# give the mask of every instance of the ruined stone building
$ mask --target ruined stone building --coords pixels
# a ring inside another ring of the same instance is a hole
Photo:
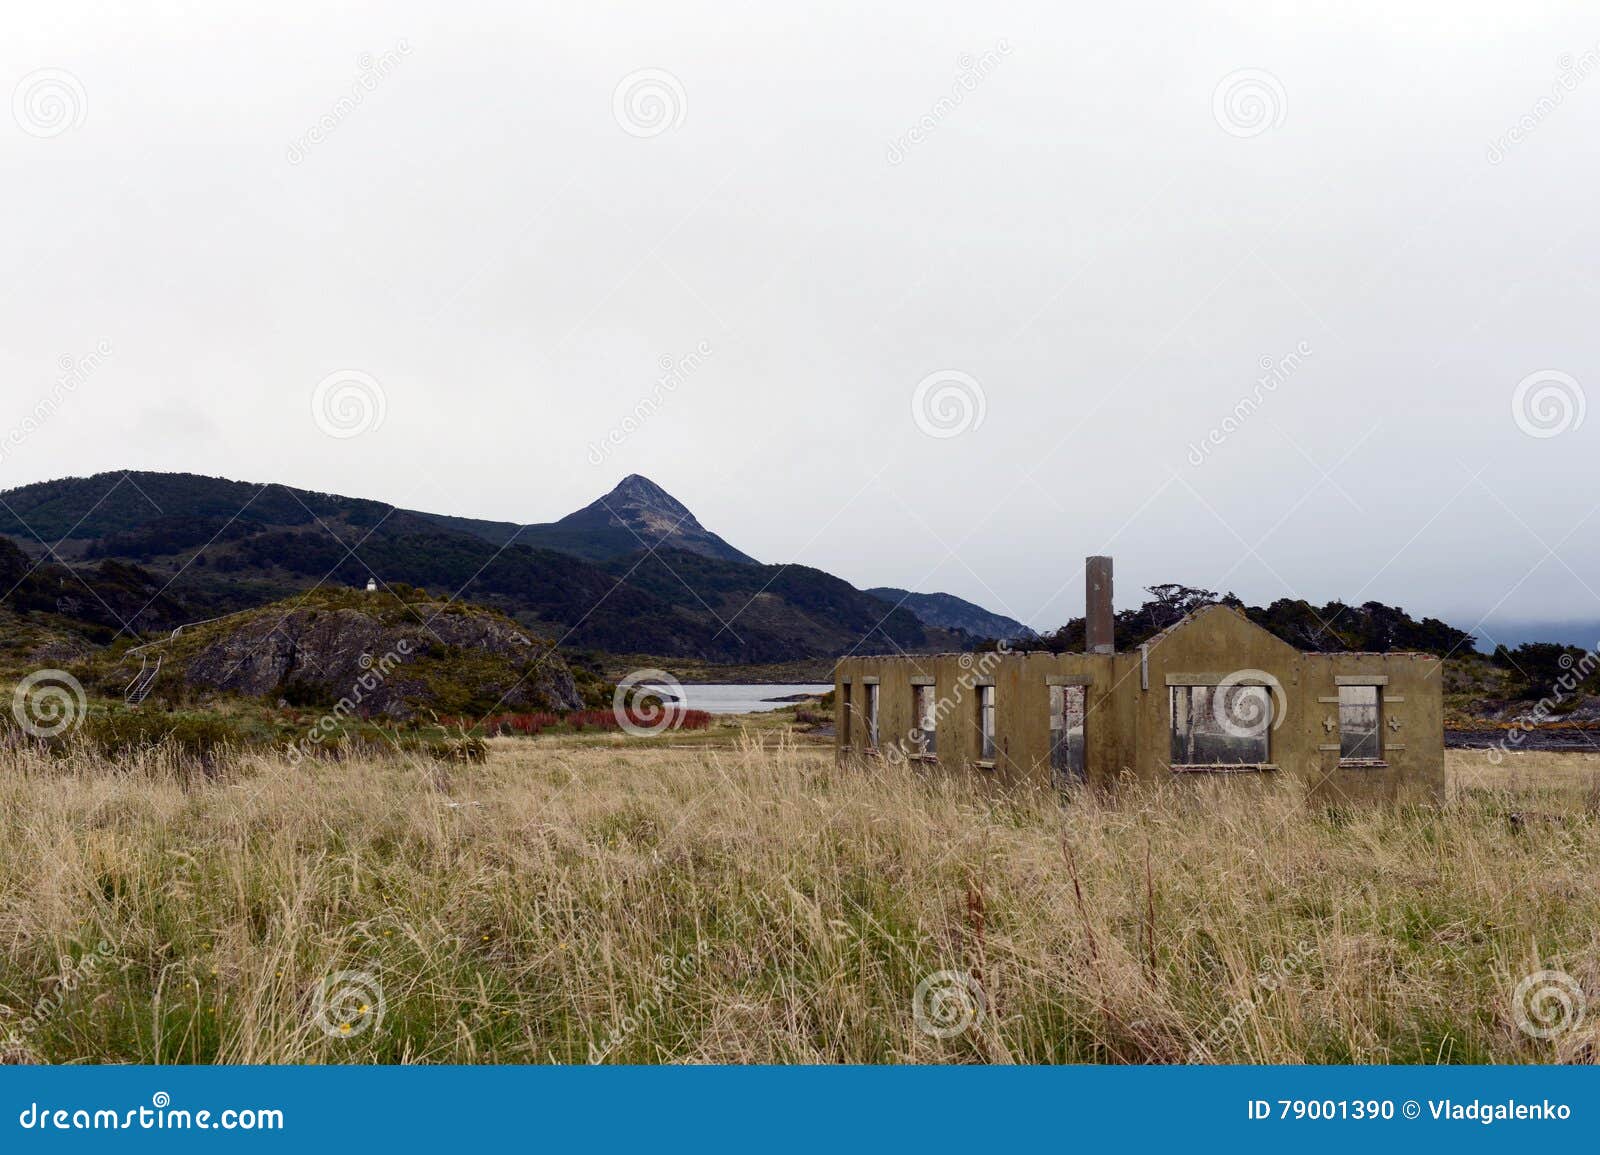
[[[836,742],[841,757],[902,757],[1009,781],[1064,786],[1075,782],[1110,788],[1128,776],[1145,781],[1216,779],[1260,782],[1293,776],[1316,802],[1352,800],[1430,801],[1443,796],[1442,661],[1430,655],[1411,653],[1315,653],[1299,651],[1228,606],[1205,606],[1128,652],[1114,652],[1111,559],[1091,558],[1087,567],[1086,648],[1084,653],[1013,652],[849,657],[836,667]]]

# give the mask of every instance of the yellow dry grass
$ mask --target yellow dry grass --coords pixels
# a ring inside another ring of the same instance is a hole
[[[1600,752],[1512,752],[1480,750],[1452,750],[1447,753],[1447,772],[1451,791],[1495,790],[1534,795],[1546,794],[1567,806],[1580,799],[1590,800],[1600,788]]]
[[[1593,1061],[1600,1013],[1600,826],[1591,807],[1600,761],[1522,754],[1495,768],[1484,755],[1451,753],[1452,801],[1440,810],[1310,812],[1291,794],[1217,782],[1099,797],[988,793],[970,780],[886,766],[835,766],[830,751],[767,740],[718,749],[499,740],[483,766],[373,761],[300,765],[242,753],[210,777],[161,754],[113,765],[84,750],[56,760],[23,749],[0,752],[0,1043],[9,1061],[268,1062],[1274,1062]],[[1520,1030],[1513,995],[1524,975],[1558,969],[1590,1000],[1591,1013],[1545,1040]]]

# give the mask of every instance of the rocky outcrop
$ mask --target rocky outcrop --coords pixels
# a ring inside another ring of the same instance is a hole
[[[349,700],[360,713],[402,720],[424,709],[444,713],[470,713],[480,710],[570,710],[583,704],[569,669],[547,642],[530,637],[508,618],[479,608],[433,602],[401,603],[385,594],[375,594],[369,608],[347,594],[315,604],[275,606],[196,627],[171,643],[171,662],[190,685],[254,696],[285,697],[297,706]]]
[[[620,528],[632,531],[641,549],[656,548],[680,549],[722,560],[757,565],[753,559],[701,525],[688,508],[655,483],[637,473],[625,478],[609,493],[588,506],[559,520],[555,527],[570,530]]]

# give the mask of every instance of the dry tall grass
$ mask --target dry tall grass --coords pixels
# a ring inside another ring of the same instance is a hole
[[[718,1062],[1075,1061],[1380,1062],[1593,1060],[1600,1017],[1600,824],[1582,802],[1529,815],[1525,798],[1467,789],[1442,811],[1310,813],[1285,791],[1239,791],[1237,781],[1103,798],[987,794],[973,782],[890,767],[835,767],[829,751],[784,747],[674,750],[637,743],[601,748],[508,738],[485,765],[453,767],[380,761],[298,766],[242,754],[211,778],[156,755],[115,766],[84,752],[55,762],[25,751],[0,752],[0,1003],[0,1042],[9,1061],[266,1062]],[[1522,976],[1546,966],[1566,971],[1589,992],[1589,1021],[1544,1041],[1517,1029],[1511,995]],[[318,1004],[323,979],[339,971],[354,994]]]

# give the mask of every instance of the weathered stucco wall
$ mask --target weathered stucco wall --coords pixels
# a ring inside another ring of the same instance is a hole
[[[1442,800],[1445,786],[1443,738],[1442,661],[1427,654],[1303,654],[1306,672],[1304,708],[1314,723],[1319,755],[1308,781],[1315,801],[1332,805],[1345,801],[1378,800],[1409,804]],[[1376,674],[1387,679],[1380,687],[1379,733],[1383,744],[1383,767],[1344,768],[1339,763],[1337,720],[1338,678],[1366,679]]]
[[[1233,779],[1261,784],[1276,775],[1297,777],[1315,801],[1421,801],[1443,797],[1442,693],[1439,660],[1415,654],[1303,654],[1227,607],[1207,607],[1149,642],[1143,650],[1111,655],[1027,653],[848,658],[836,670],[837,747],[841,756],[867,752],[866,686],[876,684],[879,701],[878,757],[913,756],[913,684],[932,679],[937,713],[937,765],[974,771],[1002,782],[1050,783],[1050,685],[1065,683],[1085,686],[1084,744],[1087,782],[1105,788],[1127,774],[1146,781]],[[1172,768],[1171,685],[1213,685],[1226,680],[1263,685],[1274,700],[1267,769],[1220,772]],[[1341,677],[1380,686],[1381,763],[1354,767],[1339,763],[1338,686]],[[979,760],[978,686],[994,685],[996,752],[991,764]]]

